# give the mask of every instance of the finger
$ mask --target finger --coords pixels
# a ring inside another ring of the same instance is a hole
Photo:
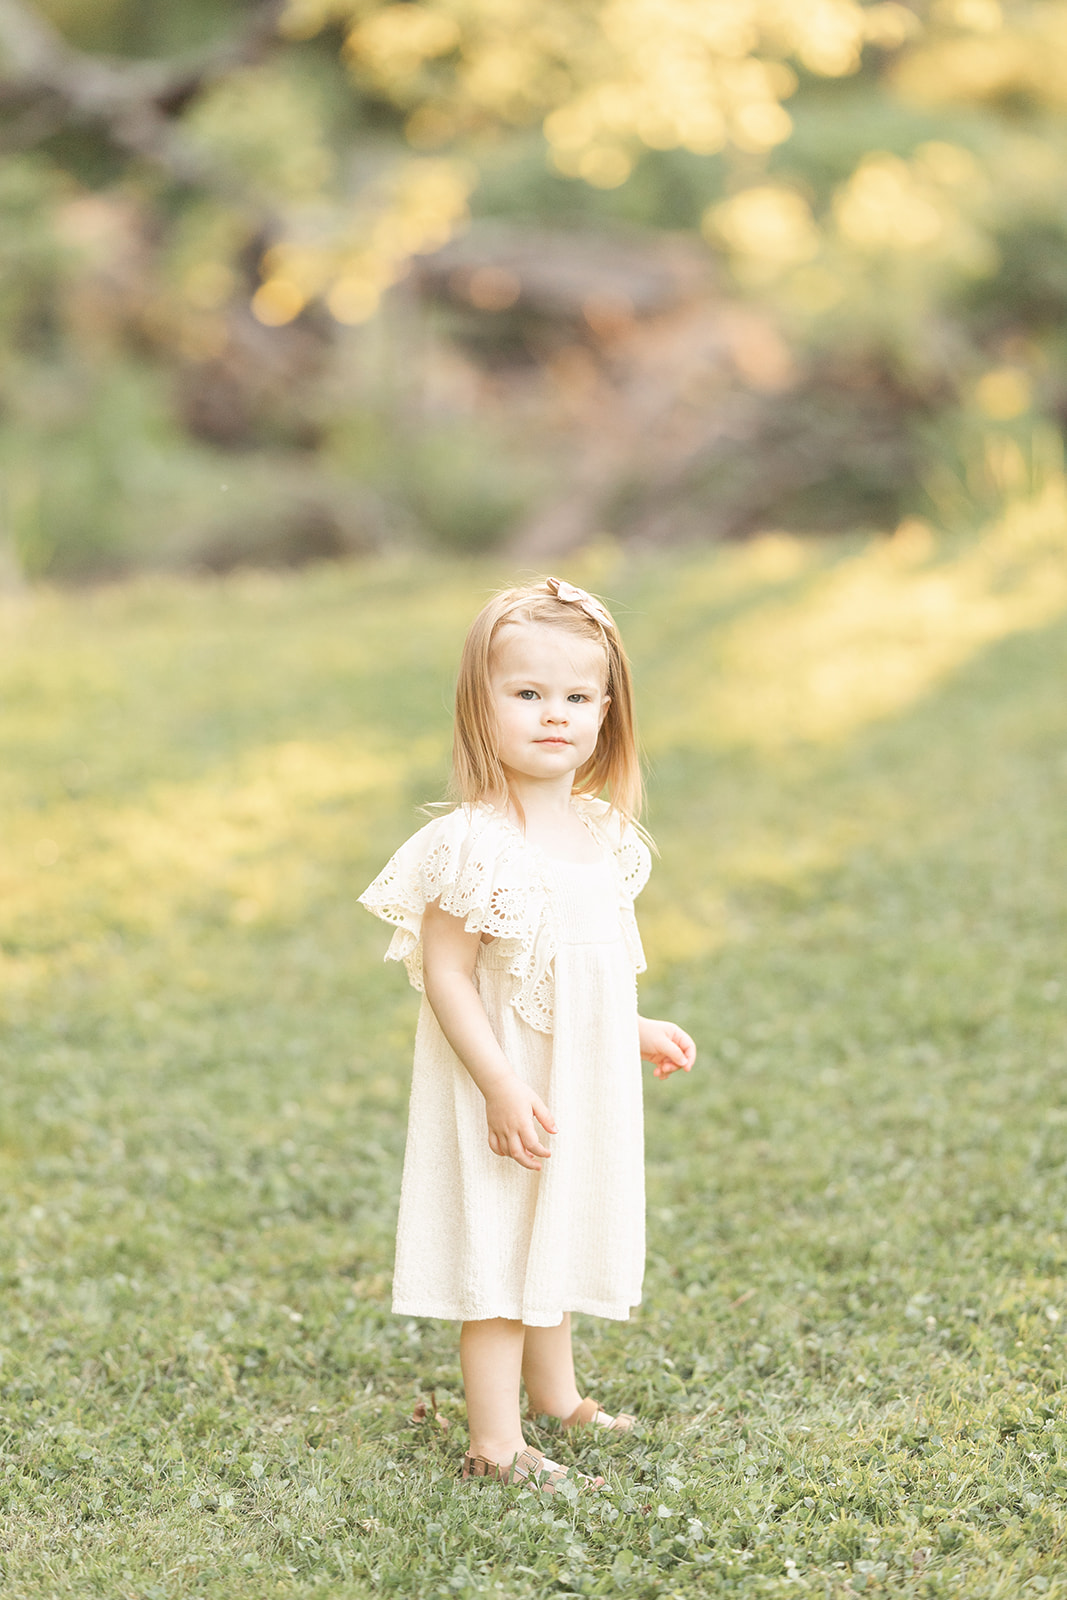
[[[542,1101],[538,1097],[533,1097],[531,1107],[537,1120],[548,1133],[555,1134],[558,1130],[554,1117]]]
[[[522,1148],[529,1154],[544,1157],[550,1156],[551,1152],[539,1140],[535,1124],[532,1119],[518,1129],[518,1138]]]
[[[693,1040],[684,1030],[670,1023],[667,1027],[668,1040],[663,1053],[675,1061],[677,1068],[689,1071],[696,1055],[696,1048]]]
[[[537,1143],[543,1136],[538,1127],[535,1113],[519,1124],[519,1130],[524,1143],[528,1147],[532,1144]]]
[[[514,1134],[509,1142],[509,1154],[519,1165],[529,1170],[540,1171],[541,1167],[540,1161],[528,1154],[520,1139]]]

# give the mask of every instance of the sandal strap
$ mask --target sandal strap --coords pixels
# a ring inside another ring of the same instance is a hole
[[[540,1452],[527,1448],[518,1455],[510,1466],[502,1466],[496,1462],[480,1456],[464,1455],[460,1476],[463,1480],[482,1479],[504,1483],[526,1483],[531,1487],[554,1492],[560,1482],[568,1479],[575,1482],[578,1487],[598,1489],[607,1481],[601,1476],[594,1478],[576,1472],[572,1474],[569,1469],[545,1458]]]
[[[544,1481],[553,1483],[567,1475],[567,1469],[547,1461],[541,1453],[528,1448],[518,1454],[509,1467],[487,1458],[468,1454],[464,1456],[461,1473],[463,1479],[480,1478],[507,1483],[514,1481],[523,1482],[547,1472],[550,1476]]]
[[[511,1469],[511,1478],[529,1482],[532,1478],[535,1486],[551,1491],[555,1489],[556,1485],[570,1475],[568,1469],[548,1460],[543,1454],[532,1449],[528,1448],[519,1455]]]
[[[591,1424],[599,1425],[607,1431],[626,1432],[633,1428],[637,1418],[625,1413],[620,1413],[614,1416],[609,1423],[598,1424],[599,1415],[609,1416],[592,1396],[582,1400],[574,1412],[567,1418],[563,1420],[562,1426],[567,1429],[584,1424]]]

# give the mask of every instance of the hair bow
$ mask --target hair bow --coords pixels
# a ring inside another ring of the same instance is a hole
[[[545,580],[546,586],[553,595],[562,602],[578,605],[583,612],[602,627],[609,629],[614,627],[613,620],[604,606],[587,592],[556,577],[550,577]]]

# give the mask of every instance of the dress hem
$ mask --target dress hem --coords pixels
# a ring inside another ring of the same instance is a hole
[[[488,1304],[469,1306],[460,1309],[442,1302],[410,1301],[394,1298],[391,1311],[396,1315],[454,1321],[478,1321],[500,1318],[522,1322],[526,1327],[559,1327],[565,1314],[572,1313],[595,1316],[614,1321],[628,1321],[632,1312],[640,1303],[640,1298],[629,1304],[578,1299],[560,1310],[517,1308],[513,1305]]]

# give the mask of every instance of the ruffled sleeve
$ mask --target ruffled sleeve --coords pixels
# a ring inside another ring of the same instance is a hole
[[[385,959],[404,961],[412,987],[423,990],[422,919],[427,905],[436,901],[443,910],[462,919],[467,930],[500,939],[510,972],[517,981],[512,1003],[517,1012],[538,1031],[552,1032],[552,962],[556,947],[546,909],[546,891],[520,833],[487,808],[462,806],[431,821],[403,845],[359,899],[368,910],[396,927]]]

